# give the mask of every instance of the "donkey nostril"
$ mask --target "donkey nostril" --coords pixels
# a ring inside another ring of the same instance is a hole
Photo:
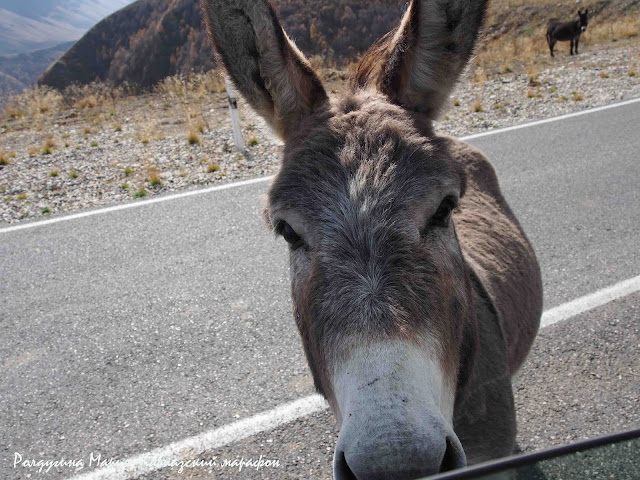
[[[465,466],[466,462],[457,445],[448,437],[446,439],[446,450],[440,466],[439,472],[442,473],[454,470]]]
[[[352,471],[348,465],[345,456],[344,452],[336,453],[336,458],[334,464],[334,480],[357,480],[357,478]]]

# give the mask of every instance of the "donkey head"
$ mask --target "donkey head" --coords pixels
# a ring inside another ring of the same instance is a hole
[[[581,9],[578,10],[579,20],[579,24],[581,32],[583,32],[586,30],[588,23],[588,9],[585,9],[584,13],[581,12]]]
[[[202,0],[206,24],[218,56],[244,97],[286,141],[282,168],[270,187],[265,217],[269,226],[289,244],[294,313],[316,387],[328,400],[341,428],[334,458],[335,478],[412,478],[466,465],[464,452],[452,426],[455,395],[467,340],[464,320],[470,307],[471,286],[451,216],[465,190],[465,174],[449,150],[449,141],[433,134],[432,123],[472,54],[486,10],[486,0],[413,0],[397,29],[376,42],[361,63],[351,92],[343,99],[330,102],[318,77],[281,27],[271,3],[265,0]]]

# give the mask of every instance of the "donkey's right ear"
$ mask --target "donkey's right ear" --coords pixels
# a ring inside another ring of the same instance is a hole
[[[281,25],[270,0],[201,0],[205,23],[216,53],[217,60],[224,65],[236,86],[249,103],[271,126],[285,140],[301,117],[324,105],[328,99],[322,84],[303,55],[288,38]]]

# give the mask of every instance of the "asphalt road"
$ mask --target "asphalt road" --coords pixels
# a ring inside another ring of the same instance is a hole
[[[86,459],[92,452],[107,458],[125,458],[235,421],[313,393],[311,381],[291,315],[285,241],[275,241],[262,224],[260,215],[266,182],[23,230],[0,235],[0,478],[66,478],[75,473],[68,468],[39,475],[32,469],[13,467],[16,452],[27,460]],[[476,139],[471,142],[485,151],[496,167],[506,197],[532,241],[542,264],[546,309],[640,274],[640,186],[639,139],[640,102],[614,109]],[[335,424],[328,414],[318,414],[288,425],[281,436],[267,434],[227,449],[227,455],[243,456],[244,448],[253,453],[273,443],[294,455],[285,468],[291,478],[306,477],[311,470],[325,473],[335,437]],[[594,352],[606,359],[601,374],[612,378],[605,391],[625,390],[622,402],[600,402],[598,407],[611,413],[638,410],[638,294],[601,308],[613,312],[608,322],[619,322],[637,332]],[[574,347],[545,349],[542,343],[538,370],[552,364],[557,366],[531,395],[531,402],[519,404],[519,414],[531,439],[520,438],[526,449],[554,443],[544,414],[543,402],[565,391],[569,378],[559,373],[577,351]],[[603,316],[594,311],[544,332],[549,341],[571,338],[601,340],[611,325],[590,329]],[[582,388],[572,404],[589,405],[592,387]],[[282,473],[245,471],[241,474],[283,478]],[[149,478],[181,478],[176,472],[158,472]],[[578,436],[583,429],[579,418],[567,428]],[[301,452],[310,446],[323,454],[311,457]],[[625,421],[638,425],[638,415],[628,414]],[[633,373],[623,380],[620,364]]]

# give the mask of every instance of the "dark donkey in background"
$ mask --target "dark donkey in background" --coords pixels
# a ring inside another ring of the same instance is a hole
[[[552,19],[548,21],[546,38],[550,49],[551,56],[554,57],[554,46],[557,41],[571,41],[570,54],[573,55],[575,50],[575,54],[579,54],[578,49],[580,34],[585,31],[588,24],[588,8],[583,13],[578,9],[578,19],[570,22],[561,22],[557,19]]]
[[[541,274],[532,247],[501,193],[495,171],[483,154],[472,146],[435,132],[433,123],[471,57],[487,8],[487,0],[412,0],[398,28],[377,42],[362,60],[351,88],[341,99],[330,99],[316,73],[282,28],[271,2],[264,0],[203,0],[205,20],[219,59],[247,101],[285,139],[284,161],[269,190],[265,218],[270,229],[288,243],[293,311],[316,387],[327,399],[340,427],[334,458],[335,479],[412,479],[513,453],[515,444],[516,422],[511,380],[527,355],[537,332],[542,308]]]

